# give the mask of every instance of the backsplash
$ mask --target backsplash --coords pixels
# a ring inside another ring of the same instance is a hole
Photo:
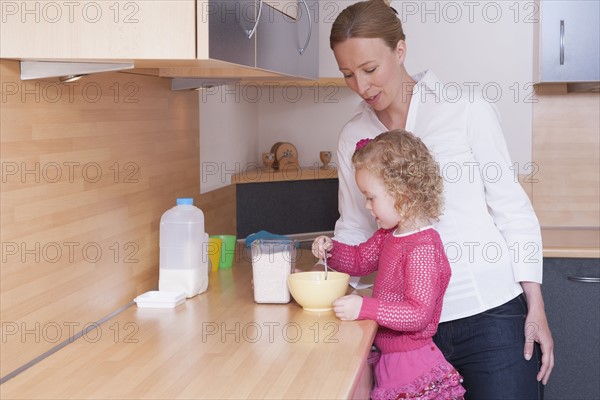
[[[159,220],[163,212],[174,205],[177,197],[199,197],[198,100],[195,92],[171,92],[169,80],[154,77],[115,73],[88,76],[73,84],[62,85],[54,81],[20,81],[18,61],[0,60],[2,111],[0,115],[2,174],[0,197],[1,215],[2,268],[0,272],[2,337],[0,356],[0,377],[26,363],[131,301],[137,295],[156,287],[158,280]],[[105,327],[104,335],[127,334],[122,329],[118,332]],[[87,339],[93,339],[98,332],[94,330]]]

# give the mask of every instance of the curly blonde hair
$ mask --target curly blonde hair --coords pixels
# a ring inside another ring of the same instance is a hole
[[[395,199],[395,207],[405,222],[421,217],[437,220],[442,213],[443,201],[443,180],[440,174],[439,167],[430,152],[421,140],[409,132],[402,130],[392,130],[379,135],[374,139],[366,143],[361,140],[352,158],[352,162],[356,170],[365,169],[383,180],[385,188]]]

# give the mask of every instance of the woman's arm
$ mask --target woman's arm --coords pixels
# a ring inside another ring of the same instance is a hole
[[[543,263],[541,233],[539,223],[529,199],[518,182],[513,169],[496,109],[481,98],[477,98],[470,108],[468,132],[472,150],[481,171],[491,170],[500,171],[495,178],[484,177],[486,202],[496,225],[504,238],[511,253],[513,272],[516,281],[520,283],[525,293],[528,304],[528,314],[526,318],[524,356],[529,361],[533,352],[533,341],[539,342],[542,353],[542,365],[536,379],[546,384],[554,365],[553,342],[545,311],[541,288]]]
[[[502,129],[500,118],[495,107],[479,96],[469,105],[468,118],[468,137],[470,146],[483,180],[485,192],[485,199],[494,222],[503,237],[510,252],[513,272],[516,282],[542,282],[542,252],[541,233],[539,223],[529,199],[525,192],[519,183],[510,158]]]
[[[365,199],[363,194],[359,191],[355,181],[355,172],[352,166],[351,161],[352,156],[355,149],[356,141],[354,141],[352,135],[348,135],[347,132],[342,132],[338,145],[337,155],[338,157],[338,178],[339,182],[338,199],[338,207],[340,216],[335,225],[335,234],[334,239],[339,242],[353,245],[364,242],[378,229],[375,221],[365,208]],[[351,129],[347,127],[344,129]]]

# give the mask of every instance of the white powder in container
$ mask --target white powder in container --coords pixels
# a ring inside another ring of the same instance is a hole
[[[294,267],[294,263],[296,255],[295,246],[295,241],[291,240],[286,241],[269,239],[260,239],[252,242],[252,263],[253,273],[254,301],[258,303],[289,303],[291,298],[287,283],[287,279]]]

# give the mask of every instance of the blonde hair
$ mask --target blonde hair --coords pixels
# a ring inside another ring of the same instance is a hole
[[[353,4],[344,9],[337,17],[332,26],[330,37],[330,47],[334,50],[334,46],[350,38],[381,38],[391,50],[395,49],[399,41],[405,39],[405,35],[400,20],[393,9],[389,6],[389,1],[381,0],[368,0]]]
[[[403,223],[421,217],[436,220],[442,214],[443,200],[443,181],[439,171],[439,167],[430,152],[421,140],[409,132],[402,130],[393,130],[381,134],[363,146],[359,145],[352,158],[352,162],[356,170],[365,169],[383,180],[385,188],[395,199],[395,208],[403,219]]]

